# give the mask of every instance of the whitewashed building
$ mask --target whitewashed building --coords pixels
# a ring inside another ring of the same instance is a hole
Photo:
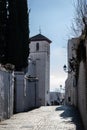
[[[50,101],[49,98],[50,80],[50,46],[51,40],[50,40],[46,37],[41,34],[38,34],[38,35],[31,37],[30,42],[30,46],[29,44],[30,49],[29,62],[28,73],[30,76],[34,76],[38,78],[38,106],[46,105],[49,104]]]
[[[68,39],[68,44],[67,48],[68,52],[68,58],[67,56],[68,60],[68,77],[65,83],[65,99],[67,104],[69,104],[77,106],[77,88],[76,81],[75,72],[72,71],[71,73],[71,71],[72,67],[71,69],[69,62],[70,64],[70,59],[71,61],[74,57],[76,60],[76,51],[78,47],[79,41],[79,39],[77,38],[73,38],[69,40]]]
[[[53,91],[55,92],[50,92],[50,105],[59,105],[61,101],[62,98],[61,97],[62,93],[58,92],[57,92]]]
[[[85,129],[86,130],[87,130],[87,39],[84,39],[82,34],[82,36],[81,36],[77,38],[70,39],[68,42],[68,64],[70,57],[72,60],[74,56],[74,59],[75,57],[74,62],[76,58],[77,63],[75,67],[76,67],[77,71],[73,71],[68,74],[68,77],[65,83],[65,95],[66,103],[72,105],[76,106],[78,108],[81,115],[82,119]],[[68,71],[70,71],[69,68]]]

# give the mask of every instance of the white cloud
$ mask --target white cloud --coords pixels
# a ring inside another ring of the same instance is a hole
[[[52,52],[51,57],[51,64],[50,79],[50,88],[51,90],[55,90],[56,88],[60,88],[60,86],[61,84],[64,88],[66,77],[67,79],[67,74],[65,73],[63,69],[63,65],[66,64],[66,48],[63,48],[59,47],[54,49],[52,49],[54,50],[50,52]]]
[[[61,84],[64,88],[65,82],[66,78],[67,80],[67,75],[62,72],[63,73],[56,73],[58,72],[51,74],[50,77],[50,90],[55,90],[56,88],[60,88],[60,86]]]

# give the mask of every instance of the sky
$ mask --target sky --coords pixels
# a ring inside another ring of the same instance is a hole
[[[54,90],[60,89],[60,86],[61,84],[64,89],[65,85],[65,81],[67,78],[67,74],[64,72],[63,67],[64,64],[67,64],[67,45],[68,39],[70,39],[72,34],[71,27],[72,21],[74,17],[74,7],[73,0],[28,0],[28,4],[31,11],[30,12],[29,19],[30,37],[34,36],[35,35],[39,34],[39,30],[41,29],[41,34],[45,36],[51,40],[52,42],[50,46],[51,50],[50,51],[50,90],[52,91],[56,91]]]

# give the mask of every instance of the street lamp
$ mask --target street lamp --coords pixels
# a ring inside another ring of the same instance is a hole
[[[66,73],[71,73],[72,71],[72,69],[68,70],[68,68],[65,64],[63,67],[63,68]]]

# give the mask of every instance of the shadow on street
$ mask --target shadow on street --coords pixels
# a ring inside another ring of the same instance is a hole
[[[60,106],[56,108],[56,111],[64,111],[60,114],[60,118],[61,117],[65,119],[66,119],[70,118],[71,120],[67,121],[72,124],[72,123],[75,124],[76,128],[76,130],[84,130],[84,127],[80,116],[79,112],[75,107],[71,106]]]

